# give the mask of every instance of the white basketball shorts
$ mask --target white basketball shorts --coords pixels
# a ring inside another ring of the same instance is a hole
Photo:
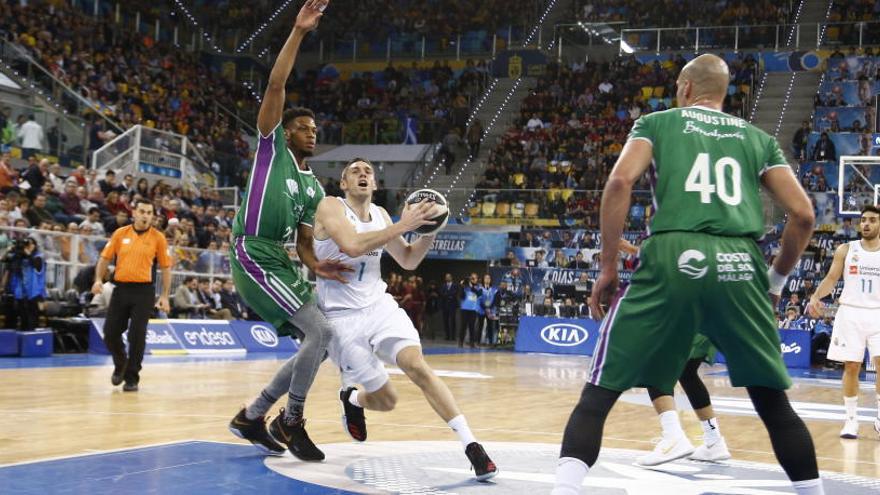
[[[830,344],[827,355],[828,359],[841,362],[863,362],[866,346],[872,359],[880,354],[880,325],[877,320],[880,315],[880,309],[870,309],[841,305],[836,313]]]
[[[336,318],[330,316],[329,320],[334,329],[334,335],[328,347],[329,356],[341,371],[343,386],[347,387],[361,384],[367,392],[374,392],[383,386],[389,378],[382,361],[395,366],[398,353],[403,349],[412,346],[420,346],[420,337],[408,315],[387,292],[371,307],[353,311],[347,311],[344,316]]]

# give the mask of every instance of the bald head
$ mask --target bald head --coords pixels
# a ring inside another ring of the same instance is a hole
[[[702,104],[713,103],[722,104],[730,81],[729,69],[725,61],[716,55],[705,54],[697,57],[684,66],[677,80],[678,87],[677,96],[679,106],[688,106],[698,102]]]

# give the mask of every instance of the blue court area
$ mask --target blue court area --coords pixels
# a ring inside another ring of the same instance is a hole
[[[28,495],[58,494],[69,495],[185,494],[191,495],[242,494],[305,494],[310,495],[363,493],[374,494],[400,493],[482,495],[531,495],[549,492],[553,484],[558,444],[488,443],[487,448],[501,467],[501,474],[487,483],[476,482],[457,442],[381,442],[330,444],[324,446],[329,458],[322,463],[304,463],[289,456],[264,458],[250,446],[202,441],[187,441],[176,443],[0,467],[0,486],[3,494]],[[603,449],[600,459],[584,482],[584,492],[593,495],[734,495],[752,494],[783,495],[794,493],[788,481],[778,466],[733,460],[718,464],[681,460],[650,469],[638,468],[632,464],[642,451]],[[826,493],[856,495],[878,494],[880,480],[832,473],[824,473]]]
[[[48,357],[30,357],[26,358],[16,357],[0,357],[0,369],[53,368],[98,366],[111,365],[113,361],[109,355],[95,354],[58,354]],[[264,360],[277,360],[289,358],[292,354],[279,352],[255,352],[239,355],[209,355],[158,356],[146,355],[144,361],[145,365],[152,363],[170,363],[204,362],[208,361],[221,362]],[[504,352],[495,350],[462,348],[442,346],[423,346],[423,353],[427,355],[468,354],[486,352]]]
[[[201,495],[270,493],[287,494],[345,494],[352,493],[304,482],[277,474],[264,465],[264,457],[250,446],[197,441],[141,448],[10,466],[0,468],[0,491],[6,495],[83,494],[97,495],[154,494],[178,494]]]

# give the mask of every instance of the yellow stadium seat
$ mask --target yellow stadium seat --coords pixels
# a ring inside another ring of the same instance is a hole
[[[839,40],[840,34],[840,28],[836,26],[828,26],[826,33],[826,39],[834,41]]]
[[[653,97],[658,98],[663,98],[665,93],[665,88],[661,86],[655,86],[653,92]]]
[[[468,207],[469,216],[474,217],[479,217],[481,212],[481,203],[475,203]]]
[[[498,217],[507,217],[510,212],[510,204],[506,202],[500,202],[496,204],[495,215]]]
[[[653,92],[653,88],[651,87],[647,86],[641,88],[641,93],[643,101],[644,100],[648,100],[653,97],[652,96]]]
[[[536,203],[527,203],[525,206],[524,213],[525,217],[530,218],[537,218],[539,211],[539,205]]]
[[[562,190],[561,195],[561,199],[566,202],[567,202],[570,197],[574,194],[574,189],[567,188]]]
[[[522,218],[524,213],[524,209],[525,205],[521,202],[518,202],[511,205],[511,216],[514,218]]]
[[[482,204],[482,216],[489,218],[493,217],[495,213],[496,203],[487,201]]]

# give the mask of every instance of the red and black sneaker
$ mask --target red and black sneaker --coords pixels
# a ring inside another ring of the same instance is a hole
[[[350,387],[340,391],[340,401],[342,402],[343,412],[342,421],[343,419],[343,426],[351,437],[353,439],[359,442],[364,442],[367,438],[367,430],[365,420],[364,409],[350,403],[349,399],[352,393],[357,389],[354,387]]]
[[[482,446],[476,442],[471,442],[466,448],[465,453],[471,463],[478,481],[485,481],[490,479],[498,473],[498,469],[493,461],[489,457]]]

